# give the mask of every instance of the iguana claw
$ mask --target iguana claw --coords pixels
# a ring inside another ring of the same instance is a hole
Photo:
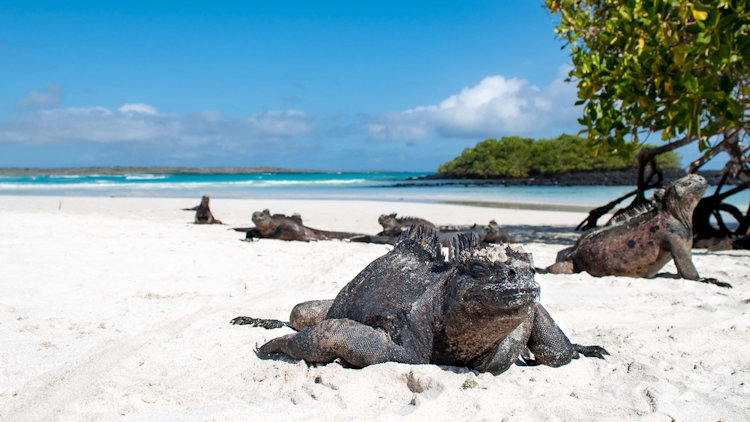
[[[602,347],[598,346],[585,346],[577,344],[573,344],[574,349],[578,352],[582,354],[587,357],[595,357],[600,359],[604,359],[604,355],[611,355],[608,351]]]

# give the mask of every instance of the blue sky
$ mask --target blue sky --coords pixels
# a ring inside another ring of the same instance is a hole
[[[536,0],[500,1],[399,1],[359,2],[317,1],[110,2],[3,0],[0,9],[0,167],[90,166],[95,165],[267,166],[335,170],[432,170],[482,139],[510,135],[540,137],[577,132],[574,86],[563,82],[569,55],[554,35],[554,19]]]

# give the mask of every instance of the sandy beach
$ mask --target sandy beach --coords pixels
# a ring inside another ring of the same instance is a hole
[[[3,196],[0,205],[0,421],[146,420],[383,421],[490,420],[557,420],[741,421],[750,419],[750,251],[693,252],[693,260],[701,275],[733,283],[733,290],[669,277],[645,279],[538,274],[542,303],[574,343],[603,345],[611,354],[606,360],[583,358],[561,368],[514,366],[499,376],[454,367],[386,363],[356,370],[336,364],[313,366],[285,360],[260,360],[253,352],[254,347],[291,329],[268,330],[228,324],[238,314],[286,320],[293,305],[304,300],[331,298],[366,265],[389,250],[389,246],[330,241],[304,243],[269,240],[246,242],[230,227],[249,226],[252,212],[268,208],[275,213],[300,213],[307,225],[321,229],[377,233],[379,214],[395,212],[425,218],[439,224],[501,223],[533,255],[537,268],[552,264],[559,249],[571,245],[578,234],[571,229],[587,215],[581,212],[497,209],[447,204],[361,201],[212,199],[211,208],[224,225],[193,225],[193,213],[180,209],[197,205],[199,198],[139,198]],[[677,274],[671,262],[661,271]]]

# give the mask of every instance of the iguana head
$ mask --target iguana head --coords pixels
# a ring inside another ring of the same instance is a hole
[[[486,243],[500,243],[504,241],[511,241],[513,240],[508,240],[509,236],[505,232],[503,228],[494,220],[491,220],[486,227],[486,233],[483,240]]]
[[[259,232],[264,235],[268,235],[269,233],[273,233],[276,229],[277,223],[273,219],[270,213],[270,210],[266,209],[262,211],[257,211],[252,214],[252,220],[256,227]]]
[[[540,287],[534,279],[535,272],[531,256],[520,248],[507,245],[493,244],[480,247],[464,240],[468,245],[457,245],[455,240],[451,252],[454,267],[446,283],[446,294],[444,309],[444,324],[446,336],[454,346],[456,355],[468,358],[483,353],[504,338],[521,323],[530,316],[539,298]]]
[[[392,230],[396,229],[398,226],[398,222],[396,217],[397,213],[390,214],[382,214],[378,219],[379,224],[382,226],[385,231]]]
[[[455,258],[455,272],[453,281],[457,295],[457,299],[464,304],[481,311],[486,315],[512,313],[536,301],[539,294],[539,285],[534,279],[535,272],[530,254],[524,252],[519,246],[515,247],[508,245],[493,244],[461,251]]]
[[[707,189],[707,180],[700,175],[690,174],[675,181],[668,184],[665,188],[661,200],[662,209],[675,215],[687,225],[690,225],[693,211]]]

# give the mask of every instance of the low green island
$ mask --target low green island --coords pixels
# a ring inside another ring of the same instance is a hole
[[[517,178],[527,178],[537,176],[547,176],[573,172],[637,169],[636,154],[643,148],[650,148],[647,144],[636,149],[615,154],[604,153],[596,155],[586,139],[578,136],[564,134],[555,138],[538,140],[516,136],[503,137],[499,139],[487,139],[478,143],[472,148],[465,149],[462,154],[438,168],[438,178],[496,179]],[[657,157],[657,163],[661,169],[675,169],[680,167],[680,155],[672,150]]]

